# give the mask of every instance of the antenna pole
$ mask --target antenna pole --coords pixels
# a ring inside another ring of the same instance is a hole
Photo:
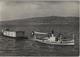
[[[74,38],[74,33],[73,35],[73,40]]]
[[[75,35],[73,33],[73,41],[74,43],[74,39]]]

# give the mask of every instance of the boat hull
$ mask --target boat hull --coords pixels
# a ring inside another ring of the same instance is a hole
[[[3,31],[2,34],[2,36],[14,38],[20,38],[24,37],[24,32],[22,31]]]
[[[75,45],[74,42],[69,41],[67,42],[51,42],[47,40],[45,40],[33,39],[36,41],[47,44],[56,45]]]

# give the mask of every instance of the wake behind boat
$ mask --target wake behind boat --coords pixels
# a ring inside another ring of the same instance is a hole
[[[47,44],[58,45],[74,45],[75,44],[74,41],[74,34],[73,35],[72,39],[73,37],[73,39],[69,40],[65,39],[63,39],[63,35],[61,34],[60,34],[57,36],[55,36],[53,30],[52,33],[48,34],[49,33],[36,32],[32,32],[33,37],[34,39],[32,40],[39,42]],[[39,34],[42,35],[40,34],[48,35],[50,36],[42,37],[40,38],[35,35]]]

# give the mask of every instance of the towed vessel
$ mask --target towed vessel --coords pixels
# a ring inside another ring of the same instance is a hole
[[[2,29],[2,36],[11,37],[15,38],[18,37],[16,38],[24,37],[25,34],[24,31],[12,31],[8,29],[4,29],[3,31]]]

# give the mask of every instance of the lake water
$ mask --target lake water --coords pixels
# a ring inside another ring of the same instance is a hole
[[[50,29],[54,28],[55,32],[70,33],[74,32],[75,36],[75,45],[73,46],[57,46],[44,44],[29,40],[29,39],[22,39],[18,40],[6,37],[4,37],[0,36],[0,55],[4,56],[9,55],[13,55],[13,56],[17,55],[21,55],[24,56],[22,55],[27,56],[78,56],[79,54],[79,44],[78,46],[79,42],[79,37],[78,30],[78,26],[74,26],[70,25],[72,26],[60,25],[50,25],[52,26],[48,25],[50,26],[46,25],[37,25],[39,26],[35,25],[33,26],[19,27],[16,28],[21,30],[22,29],[27,31],[25,32],[30,32],[25,34],[29,36],[30,36],[31,31],[34,30],[46,32],[49,32],[50,30]],[[29,37],[30,38],[31,40],[31,37]]]

